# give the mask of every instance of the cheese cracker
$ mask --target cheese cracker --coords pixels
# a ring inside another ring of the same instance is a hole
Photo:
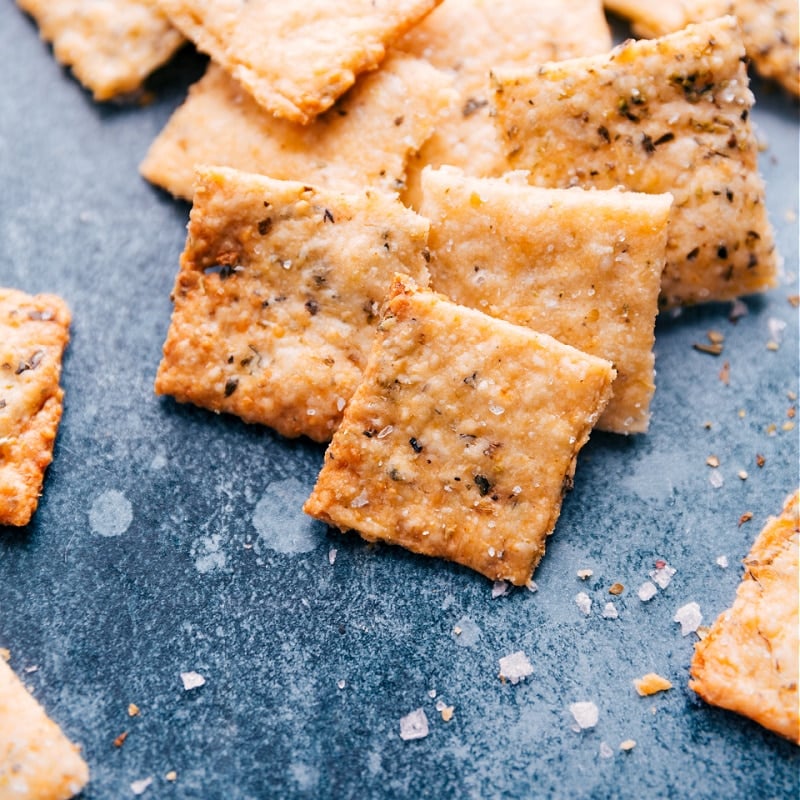
[[[71,743],[56,724],[50,720],[42,708],[28,692],[5,661],[0,657],[0,797],[4,800],[67,800],[80,792],[89,780],[89,771],[76,746]]]
[[[37,506],[45,471],[52,459],[54,442],[62,411],[63,392],[59,385],[62,354],[68,340],[69,310],[61,299],[52,295],[31,296],[15,290],[0,288],[0,525],[24,526],[29,522]]]
[[[748,85],[737,21],[727,16],[659,39],[627,42],[606,56],[551,63],[533,69],[500,72],[495,76],[497,119],[512,165],[530,171],[530,181],[539,186],[612,188],[618,185],[646,193],[670,192],[674,197],[661,299],[667,306],[733,298],[770,288],[776,284],[776,252],[765,206],[764,185],[757,171],[757,144],[748,118],[753,100]]]
[[[136,91],[149,74],[168,60],[184,41],[182,36],[169,22],[165,15],[154,7],[150,0],[17,0],[18,4],[37,21],[42,38],[52,43],[54,53],[58,61],[72,68],[74,75],[93,92],[95,100],[104,101]]]
[[[420,212],[432,221],[429,239],[431,286],[454,301],[550,335],[581,350],[611,361],[617,370],[613,396],[596,427],[619,433],[646,432],[654,386],[654,330],[660,281],[664,263],[671,196],[616,191],[543,189],[526,185],[524,173],[513,180],[471,178],[450,167],[436,171],[426,167],[422,177],[423,200]]]
[[[270,425],[285,436],[306,435],[318,441],[328,441],[341,418],[342,412],[360,380],[378,321],[379,309],[396,270],[405,269],[427,282],[424,256],[429,223],[397,201],[373,190],[350,195],[221,168],[200,169],[188,237],[173,295],[175,307],[156,382],[156,391],[217,411],[232,412],[247,421]]]
[[[396,54],[385,61],[381,69],[364,77],[334,108],[310,125],[302,126],[275,118],[258,106],[234,80],[212,63],[204,77],[192,87],[184,105],[177,110],[150,149],[141,167],[142,174],[150,181],[190,201],[196,164],[218,164],[277,178],[359,190],[370,185],[393,193],[403,189],[407,159],[431,134],[440,115],[453,99],[447,78],[421,59]]]
[[[692,680],[689,685],[709,703],[740,713],[800,745],[800,697],[797,684],[800,679],[798,600],[800,581],[798,554],[800,535],[800,491],[788,498],[780,516],[769,519],[745,560],[745,573],[732,607],[718,616],[706,637],[697,642],[691,668]]]
[[[678,30],[687,25],[727,14],[735,15],[739,19],[747,55],[762,76],[776,80],[794,95],[800,94],[800,23],[797,0],[606,0],[605,5],[611,10],[633,21],[635,32],[645,36],[658,36]]]
[[[447,558],[475,569],[490,578],[526,584],[544,552],[546,539],[557,521],[564,492],[571,483],[577,455],[610,396],[614,370],[608,362],[580,352],[551,338],[456,304],[431,291],[420,289],[409,278],[397,275],[363,379],[326,454],[324,466],[304,511],[343,530],[355,529],[366,539],[398,544],[419,553]]]
[[[307,124],[331,106],[355,81],[358,73],[376,68],[386,55],[386,46],[430,12],[441,0],[307,0],[301,3],[283,0],[250,0],[246,2],[226,0],[158,0],[160,6],[180,29],[229,73],[269,112],[297,123]]]

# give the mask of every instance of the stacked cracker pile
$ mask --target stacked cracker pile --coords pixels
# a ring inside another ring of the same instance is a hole
[[[744,61],[746,48],[760,69],[797,93],[797,56],[786,57],[783,40],[797,38],[796,9],[761,3],[609,3],[650,34],[676,32],[614,48],[598,1],[414,0],[286,3],[159,0],[46,4],[23,0],[56,53],[101,100],[131,92],[188,37],[213,61],[155,142],[141,167],[145,177],[179,197],[193,200],[188,239],[173,294],[175,307],[155,391],[272,427],[282,434],[330,442],[321,474],[304,510],[332,525],[468,565],[489,577],[525,585],[542,556],[582,448],[594,428],[627,435],[646,432],[654,386],[654,324],[659,307],[735,298],[774,286],[777,262],[749,116],[752,101]],[[24,525],[33,513],[60,412],[57,361],[66,340],[67,311],[59,309],[30,323],[62,319],[47,388],[54,400],[45,422],[26,423],[37,437],[34,471],[22,451],[15,460],[29,502],[22,510],[17,489],[3,521]],[[6,359],[16,377],[6,386],[19,428],[28,420],[23,382],[43,374],[44,344],[29,357]],[[698,667],[698,686],[713,702],[712,656]],[[784,715],[779,730],[788,736],[784,713],[798,693],[782,686],[774,704]],[[790,539],[784,574],[797,571],[796,513]],[[759,13],[789,32],[767,45]],[[43,300],[3,295],[2,301],[20,306]]]

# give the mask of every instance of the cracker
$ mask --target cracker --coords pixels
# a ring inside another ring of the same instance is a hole
[[[364,77],[333,109],[306,127],[277,119],[259,107],[247,93],[222,70],[212,64],[203,78],[193,86],[184,105],[178,109],[150,149],[141,167],[143,176],[179,197],[191,199],[195,165],[217,164],[288,180],[298,180],[318,185],[360,189],[370,185],[393,193],[403,188],[407,158],[430,136],[439,116],[453,101],[447,78],[424,61],[409,56],[397,55],[387,58],[381,69]]]
[[[798,17],[798,2],[794,0],[606,0],[605,5],[611,10],[633,21],[635,31],[642,36],[658,36],[678,30],[687,25],[727,14],[735,15],[740,21],[746,53],[762,76],[776,80],[794,95],[800,94],[800,21]]]
[[[31,296],[15,290],[0,288],[0,525],[24,526],[29,522],[37,506],[45,471],[52,459],[55,438],[62,411],[63,392],[59,385],[62,354],[67,343],[70,313],[62,299],[52,295]]]
[[[617,370],[613,396],[596,427],[623,434],[647,431],[650,403],[654,390],[654,331],[661,274],[663,270],[671,196],[629,192],[544,189],[527,185],[524,174],[504,179],[471,178],[450,167],[436,171],[427,168],[422,175],[423,200],[420,212],[431,221],[429,244],[432,288],[467,306],[550,335],[581,350],[611,361]]]
[[[396,276],[365,374],[328,449],[318,481],[304,508],[308,514],[343,530],[356,529],[366,540],[383,540],[423,554],[443,557],[470,567],[489,577],[525,585],[544,552],[545,542],[559,515],[563,493],[571,484],[577,455],[610,396],[614,370],[608,362],[580,352],[549,337],[455,304],[432,291],[420,289],[406,276]]]
[[[181,30],[243,86],[260,105],[275,115],[300,124],[307,124],[330,107],[355,81],[358,74],[376,68],[385,57],[387,46],[431,11],[441,0],[306,0],[300,3],[283,0],[252,0],[246,3],[223,0],[157,0],[160,6]]]
[[[484,0],[447,0],[401,39],[396,46],[429,62],[452,77],[458,100],[419,153],[410,162],[404,201],[417,209],[421,200],[419,182],[424,165],[455,165],[474,175],[499,175],[507,170],[507,162],[489,115],[489,74],[492,67],[519,65],[548,60],[558,60],[608,51],[612,47],[611,38],[600,0],[565,0],[557,4],[548,0],[505,0],[501,3]]]
[[[396,270],[405,268],[427,283],[424,255],[429,224],[396,200],[376,191],[350,195],[221,168],[200,169],[187,242],[173,295],[175,307],[156,382],[156,391],[216,411],[232,412],[248,422],[267,424],[288,437],[306,435],[320,442],[329,440],[361,378],[378,321],[380,307]]]
[[[32,16],[38,24],[42,38],[52,43],[54,53],[58,61],[70,67],[79,81],[92,91],[96,100],[103,101],[137,91],[146,77],[169,59],[185,40],[181,35],[149,0],[17,0],[20,7]]]
[[[729,299],[770,288],[776,284],[776,252],[765,206],[764,185],[757,171],[757,145],[748,116],[754,99],[748,88],[742,45],[735,19],[728,17],[694,26],[660,39],[624,43],[607,56],[550,63],[534,69],[498,72],[495,77],[497,118],[512,166],[530,170],[530,182],[540,186],[613,188],[618,185],[646,193],[672,192],[674,198],[661,298],[664,306]]]
[[[800,698],[797,687],[800,674],[798,631],[798,587],[800,579],[798,556],[800,533],[800,491],[788,498],[780,516],[768,520],[745,560],[745,573],[732,607],[719,616],[704,639],[697,642],[691,668],[692,680],[689,685],[709,703],[740,713],[800,745]]]
[[[40,705],[28,692],[5,661],[0,657],[0,798],[35,798],[39,800],[67,800],[82,790],[89,778],[89,771],[76,746],[71,743],[56,724],[50,720]]]

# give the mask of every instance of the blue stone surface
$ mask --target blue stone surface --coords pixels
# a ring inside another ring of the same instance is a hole
[[[152,776],[145,798],[353,798],[376,797],[554,798],[733,797],[797,798],[799,749],[740,716],[705,705],[686,685],[695,634],[683,637],[673,617],[679,607],[696,600],[707,624],[733,602],[744,556],[766,518],[798,484],[798,431],[784,429],[798,384],[798,313],[787,300],[798,293],[798,105],[772,87],[757,82],[754,120],[769,146],[761,155],[771,216],[785,263],[778,289],[746,301],[748,314],[733,324],[729,304],[703,306],[660,318],[657,330],[657,388],[651,433],[629,439],[596,433],[580,456],[575,484],[536,576],[538,591],[517,590],[493,600],[491,583],[464,568],[334,533],[299,511],[322,462],[324,448],[154,396],[152,386],[171,312],[170,298],[189,209],[146,184],[136,170],[150,143],[204,66],[188,51],[150,82],[155,100],[144,108],[97,104],[54,60],[29,19],[8,1],[0,6],[0,285],[62,294],[73,310],[72,338],[64,363],[65,413],[38,513],[27,529],[0,529],[0,646],[11,649],[11,664],[72,739],[81,744],[92,773],[85,800],[132,797],[131,783]],[[534,673],[516,686],[498,680],[498,658],[524,650]],[[677,569],[670,585],[644,604],[635,593],[661,558]],[[673,690],[647,699],[636,695],[631,681],[652,670],[671,679]],[[423,707],[431,729],[426,739],[400,740],[399,718]],[[592,700],[600,711],[596,728],[575,732],[569,704]],[[712,328],[725,334],[724,353],[719,359],[692,349]],[[205,676],[205,686],[185,692],[180,675],[193,670]],[[456,709],[449,723],[435,709],[440,699]],[[587,617],[574,600],[582,590],[593,602]],[[604,619],[601,610],[613,600],[620,618]],[[777,352],[766,344],[785,323]],[[729,386],[718,377],[725,361],[730,363]],[[638,744],[627,754],[618,745],[631,737]],[[617,581],[626,587],[616,598],[607,591]],[[712,453],[721,461],[716,471],[705,464]],[[129,736],[120,749],[112,741],[125,730]],[[138,704],[140,716],[128,717],[128,703]]]

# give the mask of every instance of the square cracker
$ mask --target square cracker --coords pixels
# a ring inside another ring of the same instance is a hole
[[[745,560],[745,573],[732,607],[719,616],[704,639],[697,642],[691,668],[692,680],[689,685],[709,703],[740,713],[800,745],[800,696],[797,689],[800,676],[799,649],[798,588],[800,581],[798,558],[800,535],[800,490],[788,498],[780,516],[768,520]]]
[[[324,466],[304,511],[343,530],[355,529],[367,540],[383,540],[423,554],[443,557],[470,567],[489,577],[525,585],[544,552],[545,542],[559,515],[563,493],[571,484],[577,455],[610,396],[614,370],[607,361],[582,353],[547,336],[456,304],[431,291],[420,289],[406,276],[396,276],[365,374],[326,453]]]
[[[732,16],[690,27],[661,39],[626,42],[606,56],[551,63],[533,69],[499,72],[495,75],[497,118],[511,163],[517,168],[530,170],[530,183],[553,187],[578,186],[608,189],[619,185],[646,193],[670,192],[674,197],[661,299],[666,306],[732,298],[773,287],[776,282],[776,252],[765,206],[764,185],[757,171],[757,144],[748,118],[753,99],[749,90],[739,29]]]
[[[155,8],[150,0],[17,0],[18,4],[36,20],[42,37],[53,45],[53,50],[58,61],[70,67],[79,81],[92,91],[96,100],[103,101],[136,91],[151,72],[168,60],[185,40],[169,22],[164,14]]]
[[[395,271],[403,268],[427,283],[425,251],[429,223],[384,193],[367,191],[351,195],[219,168],[200,169],[186,247],[173,294],[175,308],[156,382],[156,391],[216,411],[232,412],[246,421],[267,424],[286,436],[306,435],[320,442],[329,440],[361,378],[378,321],[379,310]]]
[[[467,306],[550,335],[581,350],[611,361],[618,373],[613,388],[614,395],[596,425],[600,429],[621,433],[646,432],[654,387],[654,332],[672,196],[630,192],[571,189],[544,189],[527,185],[524,173],[504,179],[472,178],[450,167],[435,171],[427,167],[422,176],[423,199],[420,212],[432,222],[429,236],[431,288]]]
[[[80,792],[89,780],[89,771],[76,746],[69,741],[58,726],[48,717],[42,708],[28,692],[5,661],[0,657],[0,798],[36,798],[40,800],[67,800]]]
[[[278,178],[359,190],[370,185],[393,193],[403,189],[407,158],[431,135],[437,120],[454,98],[447,78],[424,61],[410,56],[397,55],[387,58],[381,69],[364,77],[334,108],[310,125],[302,126],[276,118],[258,106],[234,80],[212,63],[204,77],[192,87],[185,103],[177,110],[150,149],[140,169],[148,180],[183,198],[191,200],[195,165],[217,164]]]
[[[274,115],[305,125],[331,106],[355,81],[358,74],[378,66],[386,55],[386,46],[428,14],[442,0],[288,0],[157,0],[160,6],[181,30],[243,86],[259,104]]]
[[[31,296],[15,290],[0,288],[0,525],[26,525],[34,513],[42,487],[45,470],[52,460],[55,437],[62,412],[63,392],[59,385],[62,354],[67,343],[70,314],[65,302],[52,294]]]
[[[447,0],[397,42],[397,48],[426,60],[451,77],[458,99],[419,153],[410,160],[404,201],[415,208],[419,207],[421,170],[426,165],[438,166],[447,164],[460,167],[470,174],[484,176],[501,174],[509,168],[489,114],[489,74],[493,67],[519,65],[588,55],[609,51],[612,45],[610,33],[600,0],[564,0],[558,3],[545,0]]]
[[[612,11],[633,21],[635,32],[645,36],[658,36],[678,30],[687,25],[727,14],[735,15],[739,19],[747,54],[761,75],[776,80],[794,95],[800,94],[800,34],[799,7],[796,0],[606,0],[605,5]]]

